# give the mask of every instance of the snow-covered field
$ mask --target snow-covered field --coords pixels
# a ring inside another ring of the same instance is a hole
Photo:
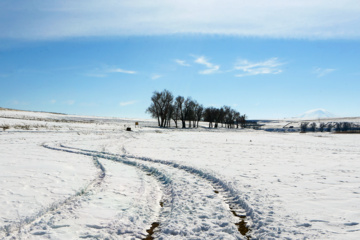
[[[198,129],[157,129],[155,121],[145,120],[85,117],[43,113],[0,110],[0,239],[209,239],[360,239],[360,134],[308,133],[304,134],[220,128],[215,130],[202,127]],[[282,127],[288,123],[279,121],[271,126]],[[140,121],[140,128],[134,128],[134,121]],[[133,128],[131,132],[123,130],[129,126]],[[10,127],[3,132],[2,126]]]

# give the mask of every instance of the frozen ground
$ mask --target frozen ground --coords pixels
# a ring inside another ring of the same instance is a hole
[[[156,128],[154,121],[140,121],[140,127],[131,132],[124,131],[125,126],[134,126],[134,120],[97,118],[41,113],[16,112],[1,110],[0,115],[0,128],[4,123],[11,128],[0,132],[0,239],[144,239],[151,236],[157,239],[260,239],[360,239],[360,134],[305,133],[281,133],[249,130],[225,129],[211,130],[204,128],[181,130]],[[30,129],[13,128],[20,125],[30,125]]]

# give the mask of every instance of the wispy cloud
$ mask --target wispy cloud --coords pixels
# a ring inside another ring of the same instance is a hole
[[[201,74],[212,74],[218,72],[220,68],[220,66],[209,62],[204,56],[200,56],[202,57],[197,57],[194,62],[205,66],[207,69],[198,72]]]
[[[8,23],[0,25],[0,38],[14,39],[60,39],[76,37],[111,36],[146,35],[189,33],[213,34],[278,38],[315,38],[319,39],[338,38],[343,38],[347,39],[360,38],[360,6],[358,0],[329,1],[325,0],[304,0],[300,1],[274,0],[270,1],[266,0],[249,1],[241,0],[226,0],[222,1],[212,0],[187,0],[177,1],[159,0],[150,2],[146,0],[128,1],[106,1],[90,0],[64,1],[56,0],[50,1],[28,0],[26,1],[7,1],[1,4],[0,11],[2,22]]]
[[[234,69],[241,72],[240,74],[237,74],[234,76],[239,77],[250,76],[254,75],[267,74],[278,74],[282,72],[282,69],[279,67],[285,64],[281,62],[276,58],[272,58],[267,60],[258,62],[251,62],[247,60],[238,60],[236,64],[235,65]]]
[[[135,74],[138,72],[130,70],[125,70],[120,68],[116,68],[114,69],[109,69],[108,72],[115,73],[120,73],[131,74]]]
[[[106,65],[90,70],[88,73],[84,74],[85,76],[97,78],[104,78],[109,76],[109,74],[117,73],[130,74],[137,74],[137,72],[132,70],[126,70],[121,68]]]
[[[133,101],[120,102],[119,105],[123,107],[124,106],[132,105],[138,102],[138,101],[133,100]]]
[[[187,67],[192,66],[185,61],[186,60],[175,59],[174,61],[179,65]]]
[[[57,101],[54,99],[50,100],[51,105],[52,104],[55,104]]]
[[[157,74],[153,74],[151,77],[152,80],[154,80],[158,79],[162,77],[162,75]]]
[[[313,72],[313,73],[317,75],[318,78],[322,77],[331,73],[337,69],[326,68],[328,69],[319,68],[315,68]]]

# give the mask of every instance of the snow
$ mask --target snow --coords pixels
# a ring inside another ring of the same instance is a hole
[[[301,119],[313,119],[330,118],[335,118],[336,116],[336,115],[324,109],[314,109],[306,112],[299,117]]]
[[[238,229],[239,221],[251,230],[245,234],[253,239],[358,239],[360,232],[360,143],[358,134],[268,132],[263,130],[221,129],[158,129],[155,121],[75,116],[41,113],[0,110],[0,125],[9,124],[11,129],[0,131],[0,239],[77,239],[82,238],[119,239],[145,239],[151,226],[155,226],[153,236],[157,239],[247,239]],[[263,122],[269,126],[281,128],[289,122]],[[23,121],[32,126],[29,130],[13,128]],[[124,131],[124,125],[133,127],[133,132]],[[140,128],[134,128],[134,121],[140,121]],[[47,126],[34,127],[38,123]],[[51,121],[55,119],[69,121]]]

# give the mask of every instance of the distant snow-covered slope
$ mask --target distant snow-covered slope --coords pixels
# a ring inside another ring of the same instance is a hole
[[[300,116],[299,117],[299,118],[304,119],[311,119],[328,118],[332,118],[337,117],[336,115],[324,109],[314,109],[306,112]]]

